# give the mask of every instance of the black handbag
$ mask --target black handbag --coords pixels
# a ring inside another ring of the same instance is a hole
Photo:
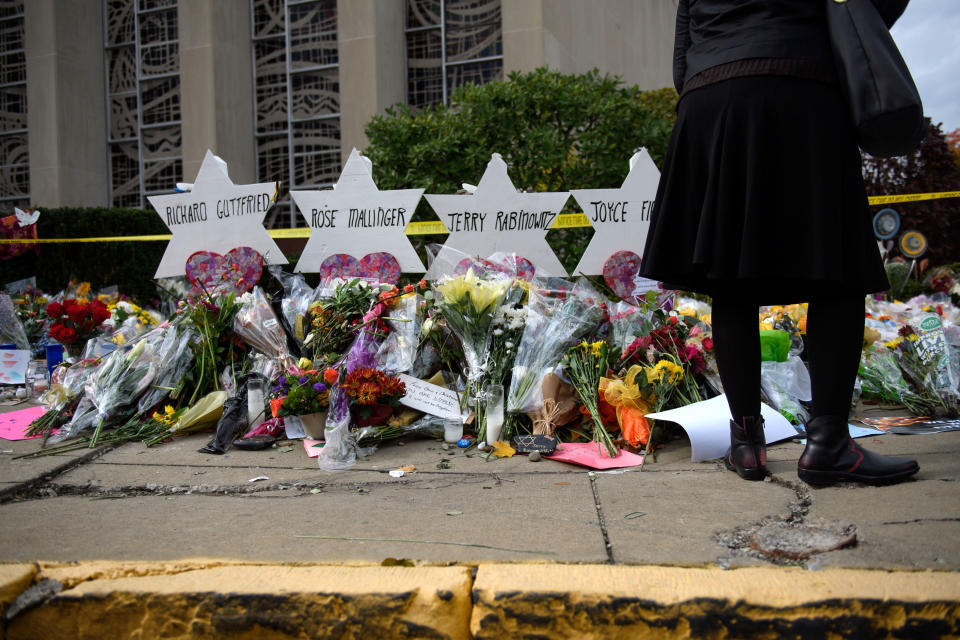
[[[836,67],[841,88],[846,98],[857,133],[858,143],[863,150],[875,156],[892,156],[909,154],[918,147],[926,131],[921,98],[910,73],[885,23],[871,0],[827,0],[826,18]]]

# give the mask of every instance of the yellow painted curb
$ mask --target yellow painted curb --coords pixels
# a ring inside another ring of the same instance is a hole
[[[178,638],[223,637],[250,639],[340,637],[369,638],[422,637],[469,638],[471,576],[469,567],[408,567],[276,566],[227,565],[172,573],[84,580],[58,594],[41,606],[21,614],[8,623],[7,636],[10,640],[33,638]],[[54,571],[39,577],[52,578]]]
[[[812,571],[796,568],[766,567],[725,570],[717,568],[531,565],[520,570],[514,565],[482,565],[475,580],[471,630],[476,638],[524,637],[536,633],[538,637],[592,639],[652,637],[819,637],[832,634],[861,637],[881,637],[899,629],[909,629],[913,637],[953,636],[960,632],[960,573],[830,570]]]
[[[64,591],[13,618],[6,628],[6,638],[186,638],[190,637],[273,638],[504,638],[771,637],[876,637],[904,635],[927,638],[960,636],[960,572],[923,572],[831,569],[815,571],[778,567],[734,568],[535,564],[482,564],[478,566],[280,565],[197,559],[171,562],[112,562],[40,563],[38,574],[33,565],[0,565],[0,595],[25,588],[30,580],[57,580]]]

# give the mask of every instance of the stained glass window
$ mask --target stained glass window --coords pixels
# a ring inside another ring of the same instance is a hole
[[[340,171],[340,126],[339,61],[336,0],[251,0],[255,98],[255,134],[257,149],[258,179],[262,181],[280,180],[281,186],[277,205],[272,208],[264,224],[269,227],[305,226],[289,196],[290,189],[313,189],[331,186],[338,178]]]

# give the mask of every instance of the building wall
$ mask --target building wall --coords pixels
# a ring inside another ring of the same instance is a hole
[[[106,105],[104,86],[103,24],[100,0],[28,0],[25,4],[25,23],[31,203],[46,206],[104,205],[107,201]]]
[[[637,85],[642,89],[656,89],[672,85],[672,53],[677,0],[598,0],[590,2],[579,0],[503,0],[504,48],[504,71],[529,71],[542,65],[566,73],[584,73],[596,68],[601,72],[620,76],[627,85]]]
[[[28,0],[25,4],[25,25],[31,202],[40,206],[78,205],[97,206],[108,205],[110,180],[104,59],[104,0]],[[649,89],[670,86],[674,17],[678,0],[501,0],[503,71],[528,71],[543,65],[567,73],[582,73],[594,69],[621,76],[625,82]],[[255,137],[256,115],[250,4],[248,0],[177,0],[182,148],[182,181],[192,182],[208,147],[229,162],[232,179],[241,182],[272,178],[259,169]],[[404,28],[406,0],[336,0],[336,33],[339,62],[339,145],[342,160],[355,147],[362,149],[368,143],[362,130],[371,117],[406,99],[407,43]]]

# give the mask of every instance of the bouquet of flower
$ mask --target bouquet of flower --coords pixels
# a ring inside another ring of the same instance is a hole
[[[633,341],[636,335],[640,331],[643,320],[649,317],[649,313],[628,302],[622,301],[615,303],[611,301],[607,303],[610,320],[610,348],[618,353],[623,353]]]
[[[370,424],[382,424],[399,405],[399,401],[406,393],[405,384],[397,377],[388,375],[382,371],[371,368],[361,367],[347,373],[340,386],[349,400],[350,406],[356,415],[358,426]]]
[[[471,267],[464,275],[443,278],[434,285],[435,304],[445,323],[459,340],[465,357],[465,371],[468,382],[475,386],[483,374],[487,359],[493,319],[511,281],[498,272],[490,271],[477,275]]]
[[[97,300],[83,302],[73,299],[68,299],[61,302],[52,302],[47,305],[46,312],[49,319],[48,332],[50,337],[71,350],[76,345],[82,345],[97,333],[99,327],[111,315],[105,304]]]
[[[234,317],[233,324],[234,333],[239,336],[249,345],[276,361],[281,371],[295,364],[288,351],[286,335],[262,289],[258,286],[243,294],[238,301],[239,307]]]
[[[535,279],[530,289],[526,323],[513,368],[507,407],[508,411],[529,413],[536,410],[542,405],[541,388],[540,382],[544,375],[554,369],[568,349],[589,333],[598,327],[604,315],[604,301],[587,279],[580,279],[575,285],[558,278]]]
[[[417,292],[425,290],[427,285],[425,280],[421,280],[417,285],[409,284],[404,286],[402,292],[398,292],[382,301],[387,315],[382,317],[390,331],[386,339],[380,347],[378,355],[380,366],[385,370],[393,373],[406,372],[413,368],[417,355],[417,347],[421,326],[421,317],[419,313],[420,298]]]
[[[321,372],[310,370],[288,374],[279,378],[271,394],[271,405],[276,407],[275,416],[303,415],[322,412],[328,409],[330,401],[330,388],[338,380],[338,373],[336,369],[329,368]]]
[[[336,284],[332,292],[310,306],[310,321],[311,329],[304,342],[304,347],[309,347],[313,350],[314,358],[318,366],[332,366],[353,343],[356,329],[365,322],[363,318],[375,303],[381,292],[390,288],[377,286],[358,278],[347,281],[342,281]]]
[[[33,288],[28,288],[13,299],[17,315],[23,328],[30,345],[35,346],[39,344],[47,333],[47,317],[44,311],[49,299],[40,291]]]
[[[97,410],[97,424],[89,447],[96,446],[105,421],[120,410],[134,404],[151,383],[156,375],[157,363],[154,357],[155,345],[150,334],[141,339],[127,352],[120,350],[115,351],[108,356],[86,387],[86,391]]]
[[[194,367],[186,373],[185,384],[195,389],[187,404],[192,405],[196,399],[220,388],[219,372],[226,368],[232,373],[236,364],[242,362],[245,354],[245,348],[241,339],[233,332],[233,320],[239,308],[232,293],[220,298],[215,298],[204,295],[198,300],[192,303],[180,301],[174,322],[183,322],[193,327],[199,336],[189,342],[194,354]]]
[[[186,375],[194,358],[191,343],[200,337],[195,330],[188,326],[168,325],[157,330],[162,337],[156,349],[157,372],[148,391],[139,399],[137,415],[142,416],[168,398],[177,402],[184,388]]]
[[[944,351],[948,348],[945,343],[941,343],[942,350],[936,349],[934,340],[924,340],[910,324],[902,327],[895,339],[884,344],[895,354],[900,368],[911,383],[915,393],[926,401],[935,415],[955,416],[960,414],[960,394],[955,383],[949,356]]]
[[[103,324],[114,331],[122,327],[129,327],[135,330],[137,334],[142,333],[159,324],[162,320],[160,314],[154,311],[143,308],[129,300],[119,299],[106,304],[111,314]]]
[[[564,372],[571,381],[583,403],[587,408],[593,421],[592,440],[598,444],[598,451],[602,456],[604,448],[609,457],[615,457],[619,451],[605,427],[598,407],[600,382],[602,377],[606,375],[608,367],[608,347],[606,341],[601,340],[591,343],[583,342],[570,348],[564,357],[562,363]]]
[[[32,422],[26,433],[31,436],[47,436],[55,429],[61,426],[68,418],[71,409],[82,394],[86,383],[89,377],[94,374],[101,361],[92,359],[83,359],[69,366],[60,366],[55,369],[52,376],[50,389],[39,399],[46,408],[46,412]]]

